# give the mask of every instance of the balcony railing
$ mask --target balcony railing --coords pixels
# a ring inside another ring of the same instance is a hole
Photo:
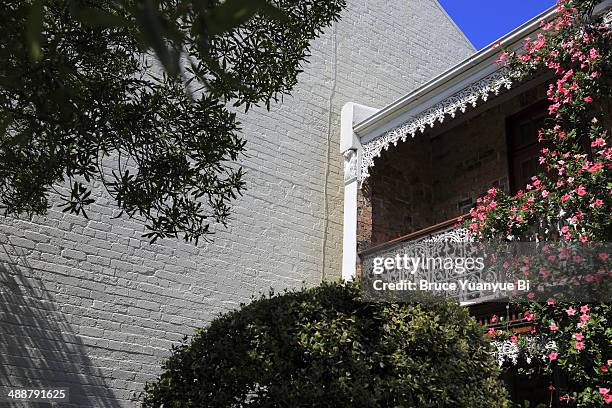
[[[406,255],[411,258],[466,258],[474,255],[475,246],[469,244],[472,240],[467,229],[460,227],[456,218],[404,236],[383,244],[372,247],[359,253],[361,261],[361,271],[363,277],[374,278],[374,258],[395,258],[398,254],[402,257]],[[440,267],[426,268],[421,267],[414,271],[403,269],[386,270],[383,275],[378,275],[386,282],[397,282],[406,281],[419,282],[423,280],[429,282],[443,283],[465,281],[472,283],[480,283],[496,281],[497,277],[491,276],[492,270],[480,270],[476,269],[461,271],[445,269]],[[456,299],[465,305],[497,300],[502,300],[499,294],[484,290],[471,290],[461,289],[459,284],[456,290],[443,292],[447,296]]]

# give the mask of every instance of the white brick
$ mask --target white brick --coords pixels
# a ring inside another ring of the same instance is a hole
[[[135,220],[110,218],[118,212],[103,195],[88,212],[90,220],[53,210],[33,222],[0,217],[0,274],[0,326],[10,334],[0,344],[0,364],[5,368],[0,376],[0,385],[46,385],[48,381],[70,384],[74,406],[132,407],[131,394],[141,392],[145,380],[155,378],[170,346],[222,312],[273,286],[275,290],[319,283],[323,266],[329,278],[340,277],[342,226],[342,162],[339,152],[339,112],[349,100],[374,107],[382,107],[474,52],[470,46],[433,0],[350,0],[339,24],[313,43],[310,64],[306,64],[293,93],[271,109],[255,108],[246,115],[239,113],[249,157],[243,158],[248,190],[234,205],[230,229],[217,229],[212,243],[203,243],[197,248],[178,240],[163,240],[153,245],[139,236],[145,231]],[[26,355],[6,354],[5,350],[19,350]],[[322,265],[324,241],[326,265]],[[325,174],[329,173],[328,185],[324,186]]]

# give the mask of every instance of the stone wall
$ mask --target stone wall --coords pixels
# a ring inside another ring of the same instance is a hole
[[[232,221],[228,229],[218,228],[213,241],[196,247],[174,240],[164,240],[152,245],[142,238],[143,225],[127,218],[112,219],[118,212],[102,193],[88,212],[89,220],[63,213],[53,207],[46,216],[28,220],[0,218],[0,384],[6,386],[69,387],[73,405],[87,407],[129,407],[146,380],[154,378],[171,346],[221,313],[272,287],[278,290],[316,284],[323,279],[337,279],[340,275],[342,240],[342,159],[338,151],[340,108],[349,100],[380,108],[474,52],[472,47],[436,2],[431,0],[349,0],[341,21],[328,30],[313,44],[310,64],[305,65],[294,93],[270,110],[254,109],[241,116],[248,152],[242,163],[247,173],[248,192],[235,203]]]

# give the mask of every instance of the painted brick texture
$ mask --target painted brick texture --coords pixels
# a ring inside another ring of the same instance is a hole
[[[196,247],[173,240],[164,240],[152,245],[140,237],[144,228],[137,221],[112,217],[118,213],[102,194],[90,210],[88,220],[51,209],[47,215],[30,220],[0,219],[0,385],[39,387],[69,386],[72,407],[136,407],[135,396],[141,391],[145,381],[154,378],[171,345],[225,311],[272,287],[278,290],[316,284],[323,279],[339,279],[342,243],[342,161],[338,146],[340,109],[349,100],[380,108],[471,54],[473,49],[434,0],[350,0],[341,20],[312,45],[312,55],[292,95],[270,110],[255,109],[240,117],[249,155],[241,161],[247,173],[248,192],[236,202],[229,229],[218,229],[213,241]]]

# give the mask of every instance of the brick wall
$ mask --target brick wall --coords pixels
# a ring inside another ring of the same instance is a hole
[[[546,85],[534,85],[508,95],[503,102],[491,100],[489,107],[485,105],[465,114],[469,119],[461,121],[461,115],[455,123],[446,124],[447,129],[441,131],[434,129],[387,150],[376,161],[367,184],[368,201],[360,200],[358,204],[358,245],[361,250],[442,222],[466,213],[487,189],[494,186],[505,190],[509,189],[506,131],[506,119],[527,108],[535,102],[545,98]]]
[[[424,228],[432,224],[431,207],[433,196],[431,177],[432,177],[432,146],[430,140],[425,137],[418,137],[399,144],[385,152],[384,159],[378,161],[373,169],[369,185],[370,193],[371,211],[371,233],[370,240],[373,245],[383,243],[398,237]],[[360,243],[360,249],[365,248],[368,244],[367,240]]]
[[[317,284],[322,278],[337,279],[340,275],[342,240],[342,161],[338,146],[340,108],[349,100],[380,108],[472,53],[473,49],[435,1],[429,0],[350,0],[342,20],[313,44],[311,63],[306,65],[293,94],[271,110],[255,109],[240,117],[249,155],[241,161],[247,173],[248,192],[235,203],[232,221],[228,229],[218,229],[213,242],[194,247],[175,240],[163,240],[153,245],[142,239],[143,225],[125,218],[113,219],[116,209],[101,193],[89,212],[89,221],[51,208],[47,216],[30,220],[0,219],[0,384],[16,386],[70,386],[72,404],[87,407],[132,407],[134,394],[140,392],[145,381],[155,376],[171,345],[223,312],[274,286],[275,290]]]

